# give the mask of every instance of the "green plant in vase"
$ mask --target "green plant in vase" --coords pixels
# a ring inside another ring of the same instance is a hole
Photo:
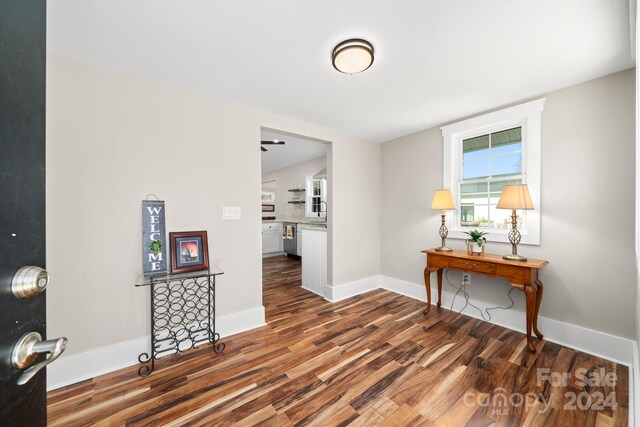
[[[484,252],[484,247],[486,240],[485,235],[490,234],[476,229],[469,232],[464,232],[468,236],[467,243],[467,249],[469,254],[479,254]],[[474,245],[478,245],[478,251],[474,251]]]

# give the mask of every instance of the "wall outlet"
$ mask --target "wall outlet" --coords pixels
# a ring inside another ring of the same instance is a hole
[[[470,285],[471,283],[471,274],[468,272],[463,272],[462,279],[462,284],[466,286]]]

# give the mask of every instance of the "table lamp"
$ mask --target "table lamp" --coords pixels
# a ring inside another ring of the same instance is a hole
[[[441,210],[441,225],[439,232],[441,239],[441,247],[435,249],[436,251],[445,252],[450,252],[453,250],[445,246],[445,240],[448,234],[448,230],[445,224],[446,211],[456,209],[456,205],[450,190],[446,189],[440,189],[435,192],[431,205],[431,209],[437,210]]]
[[[521,240],[521,234],[517,228],[517,216],[516,209],[530,210],[534,209],[533,203],[527,185],[523,184],[520,185],[505,185],[500,198],[496,207],[499,209],[512,209],[512,228],[508,235],[509,240],[512,246],[512,254],[502,258],[513,261],[526,261],[528,259],[517,254],[517,246]]]

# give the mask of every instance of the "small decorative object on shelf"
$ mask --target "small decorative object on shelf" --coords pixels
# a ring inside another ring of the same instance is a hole
[[[150,277],[141,276],[135,283],[136,287],[150,286],[151,293],[151,350],[140,354],[138,359],[142,366],[137,370],[140,376],[148,376],[153,372],[155,365],[155,360],[164,355],[175,354],[190,350],[200,344],[212,343],[214,353],[220,353],[225,349],[225,344],[219,342],[221,336],[216,332],[215,319],[215,298],[216,276],[224,274],[222,270],[215,265],[207,270],[177,274],[168,274]]]
[[[465,232],[469,237],[466,241],[468,255],[484,255],[485,251],[486,242],[486,238],[484,236],[488,234],[487,232],[480,231],[476,229],[469,232]]]
[[[173,232],[169,233],[171,245],[171,272],[176,273],[201,270],[208,268],[209,264],[208,257],[208,252],[207,231],[194,231],[192,232]]]

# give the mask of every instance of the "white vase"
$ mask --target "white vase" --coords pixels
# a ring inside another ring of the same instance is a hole
[[[466,241],[468,255],[472,255],[479,256],[484,255],[485,251],[485,248],[486,244],[481,245],[483,246],[478,246],[475,242],[471,241]]]

